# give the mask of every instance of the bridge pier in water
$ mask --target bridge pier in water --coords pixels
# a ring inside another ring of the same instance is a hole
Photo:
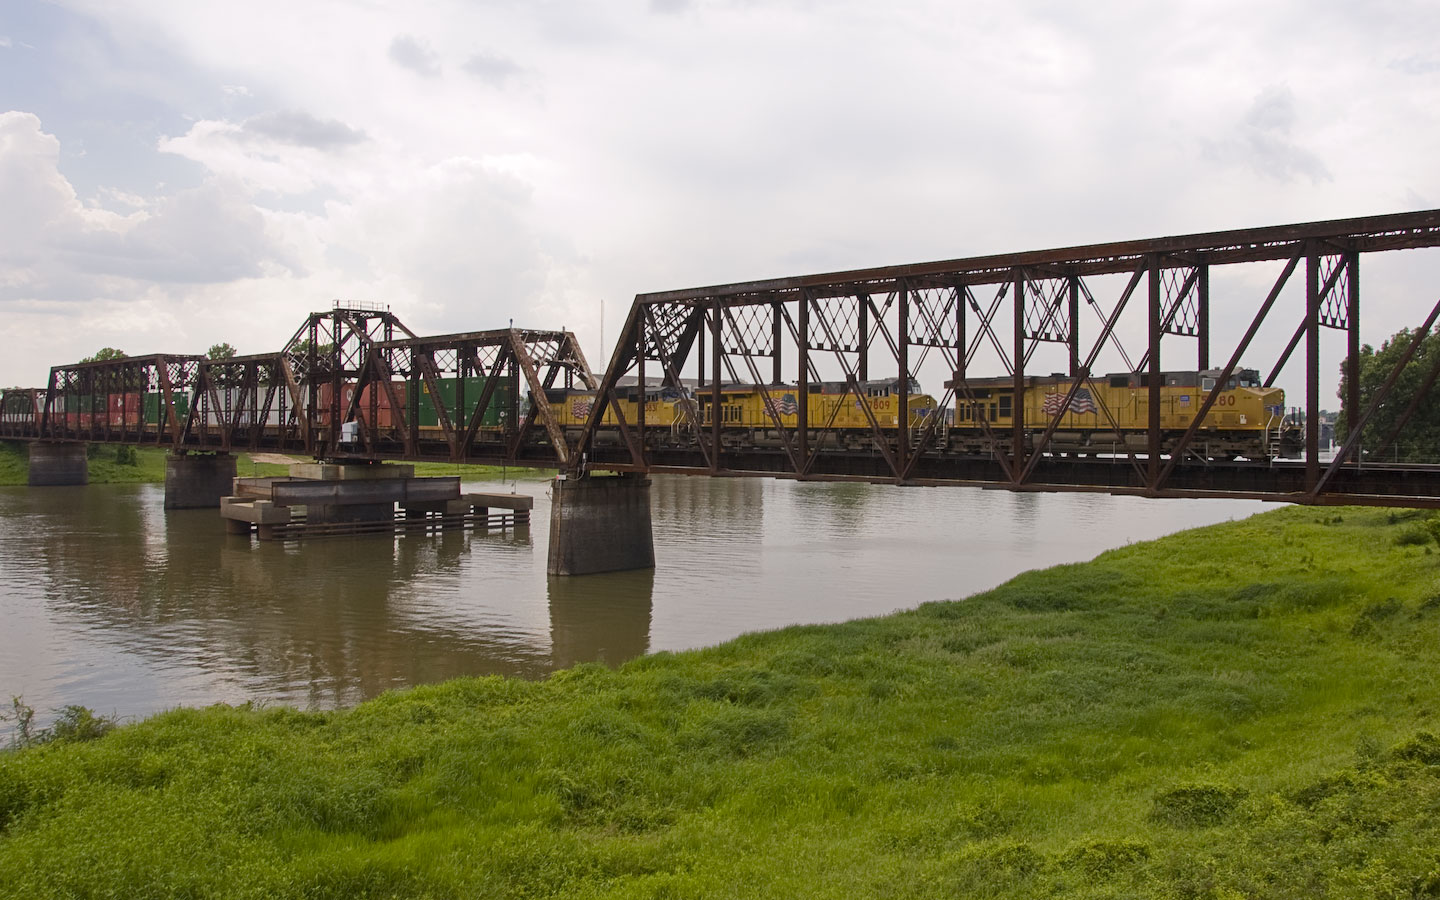
[[[28,486],[63,486],[88,484],[87,444],[80,442],[56,442],[34,441],[28,445]]]
[[[166,456],[165,492],[164,507],[168,509],[219,508],[220,498],[231,494],[237,470],[236,458],[228,453],[172,453]]]
[[[655,568],[650,500],[650,481],[648,477],[629,475],[610,477],[568,477],[562,474],[553,481],[547,572],[552,575],[582,575],[606,572]]]
[[[260,540],[292,540],[307,536],[376,533],[421,533],[461,527],[479,530],[528,528],[534,498],[527,495],[509,494],[461,493],[459,476],[415,477],[413,465],[353,463],[308,463],[291,465],[289,477],[235,478],[233,495],[221,499],[220,511],[228,532],[239,536],[256,532]]]

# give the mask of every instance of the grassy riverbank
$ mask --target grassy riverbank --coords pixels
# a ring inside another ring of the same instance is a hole
[[[0,757],[0,893],[5,896],[602,897],[1431,897],[1440,891],[1440,560],[1422,514],[1292,508],[1105,553],[1093,562],[1026,574],[989,593],[877,619],[751,635],[705,651],[649,656],[614,671],[586,665],[539,682],[473,678],[387,695],[349,711],[311,714],[284,709],[177,709],[88,742],[58,742]]]
[[[94,445],[88,464],[90,484],[122,483],[164,483],[166,450],[155,448],[135,448],[131,456],[119,447],[108,445]],[[458,475],[464,480],[487,480],[502,477],[524,481],[550,478],[554,470],[505,468],[501,467],[439,463],[420,463],[415,466],[418,476],[447,476]],[[28,468],[27,448],[23,442],[0,441],[0,486],[26,485]],[[237,454],[237,474],[243,477],[266,476],[282,476],[288,474],[288,465],[255,461],[247,454]],[[297,462],[309,461],[296,457]]]

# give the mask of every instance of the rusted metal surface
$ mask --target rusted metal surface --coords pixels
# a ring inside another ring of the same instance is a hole
[[[596,382],[576,338],[569,332],[511,328],[374,343],[358,373],[352,400],[343,417],[359,421],[363,448],[337,447],[328,454],[334,458],[405,458],[553,467],[569,465],[569,446],[546,398],[546,391],[556,386],[595,389]],[[387,393],[393,418],[388,428],[375,417],[358,417],[362,395],[374,384]],[[482,427],[482,417],[491,409],[502,385],[511,401],[503,422],[497,427]],[[426,403],[435,409],[438,423],[433,434],[422,434],[418,427],[421,385],[428,387]],[[471,412],[463,390],[468,378],[480,377],[484,384]],[[531,406],[523,418],[516,416],[514,401],[522,388],[528,390]],[[441,396],[441,379],[454,379],[458,390],[452,402]],[[402,399],[393,385],[406,381],[418,386]]]
[[[554,385],[594,389],[596,382],[573,333],[512,328],[419,338],[387,309],[337,307],[310,315],[281,351],[220,359],[160,354],[54,367],[47,388],[5,391],[0,399],[0,437],[152,445],[180,451],[269,451],[327,459],[409,459],[560,468],[568,463],[568,444],[544,395]],[[499,427],[482,423],[496,396],[506,396],[508,417]],[[527,390],[534,403],[522,421],[517,414],[520,391]],[[420,427],[421,396],[436,419],[435,428]],[[340,424],[357,422],[359,446],[346,442]],[[467,378],[482,379],[484,389],[466,396]]]
[[[1320,456],[1320,354],[1326,330],[1343,331],[1349,416],[1360,417],[1360,259],[1364,254],[1440,246],[1440,209],[1421,212],[1219,232],[827,273],[636,295],[572,460],[615,471],[883,481],[900,484],[984,484],[1019,490],[1110,490],[1154,496],[1242,496],[1322,504],[1339,502],[1440,504],[1435,467],[1419,461],[1398,470],[1371,464],[1357,441],[1345,442],[1333,461]],[[1167,371],[1209,372],[1225,385],[1244,367],[1268,372],[1266,387],[1284,374],[1303,388],[1287,405],[1302,407],[1303,456],[1292,461],[1274,459],[1275,450],[1235,463],[1196,451],[1202,426],[1221,392],[1197,390],[1192,420],[1162,425],[1162,387]],[[614,389],[626,375],[642,379],[656,362],[665,386],[680,389],[682,372],[695,378],[694,393],[719,410],[722,382],[750,384],[768,412],[780,391],[798,393],[803,402],[787,423],[771,413],[760,427],[771,444],[746,444],[714,415],[707,435],[684,447],[643,426],[620,447],[601,440],[607,405],[619,413]],[[891,375],[902,412],[927,355],[950,374],[938,406],[947,412],[977,401],[976,375],[1003,375],[1017,407],[1041,370],[1037,348],[1061,344],[1066,375],[1054,411],[1038,424],[1015,414],[994,425],[983,416],[971,426],[988,450],[979,454],[956,451],[940,418],[901,428],[879,422],[861,385]],[[1102,350],[1139,379],[1143,416],[1133,430],[1099,400],[1099,428],[1131,432],[1137,440],[1090,459],[1073,459],[1051,446],[1077,394],[1096,398]],[[821,381],[822,366],[869,425],[866,446],[841,449],[808,409],[813,384]],[[1259,296],[1214,295],[1213,267],[1283,263],[1272,289]],[[1255,359],[1256,335],[1263,325],[1300,323],[1272,366]],[[1212,318],[1240,318],[1251,323],[1231,352],[1211,331]],[[1388,404],[1403,360],[1363,402],[1370,411]],[[1305,273],[1301,303],[1281,303],[1293,275],[1303,262]],[[1098,276],[1129,276],[1117,294],[1099,296]],[[1127,350],[1120,335],[1143,334],[1140,354]],[[1093,309],[1099,328],[1086,330],[1080,318],[1083,308]],[[1209,369],[1212,353],[1228,359],[1218,374]],[[1440,376],[1437,363],[1422,392]],[[1418,321],[1429,302],[1415,304]]]
[[[1424,460],[1385,466],[1375,461],[1414,417],[1422,396],[1393,397],[1404,359],[1371,389],[1359,384],[1362,255],[1440,246],[1440,210],[1110,243],[802,276],[637,295],[600,382],[593,376],[573,334],[512,328],[418,337],[387,310],[343,307],[311,315],[281,351],[223,360],[163,355],[57,367],[45,388],[5,392],[0,410],[0,437],[151,444],[183,450],[276,451],[336,460],[405,459],[607,470],[923,484],[975,484],[1019,490],[1099,490],[1155,496],[1236,496],[1304,502],[1440,505],[1440,469]],[[1221,392],[1197,389],[1193,417],[1180,424],[1162,422],[1162,381],[1182,369],[1227,383],[1244,370],[1302,386],[1287,405],[1304,407],[1302,457],[1278,460],[1278,450],[1237,462],[1202,447]],[[1389,434],[1373,448],[1346,440],[1331,460],[1320,455],[1320,354],[1333,330],[1347,359],[1346,407],[1360,424],[1391,404],[1405,407]],[[943,387],[930,386],[944,415],[981,407],[997,383],[1011,395],[1011,417],[977,416],[967,446],[954,440],[958,424],[937,413],[911,425],[912,377],[941,370]],[[1094,398],[1096,428],[1126,438],[1084,459],[1067,449],[1065,415],[1081,395]],[[1113,358],[1135,379],[1135,427],[1103,400],[1101,360]],[[750,385],[763,413],[759,423],[740,428],[721,417],[724,385]],[[1255,295],[1214,290],[1215,267],[1278,266]],[[1040,421],[1022,420],[1019,405],[1047,369],[1046,358],[1065,376]],[[594,397],[587,420],[564,425],[546,392],[559,387],[589,391]],[[837,406],[811,411],[815,390],[839,397],[857,416],[842,440],[836,437]],[[872,393],[877,378],[892,386],[900,414],[884,421]],[[651,384],[680,396],[668,421],[644,399]],[[1249,322],[1233,347],[1216,340],[1211,319]],[[1277,359],[1255,359],[1265,325],[1282,330]],[[1413,305],[1422,336],[1435,327],[1428,298]],[[135,393],[158,395],[159,407],[134,415]],[[1440,378],[1438,360],[1419,381],[1424,396]],[[778,413],[782,395],[799,395],[794,412]],[[746,429],[766,433],[768,444],[747,443]],[[97,417],[94,397],[119,397]]]

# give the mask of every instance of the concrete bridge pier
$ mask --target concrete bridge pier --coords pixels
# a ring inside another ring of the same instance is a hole
[[[28,445],[28,486],[59,486],[88,484],[87,444],[80,442],[48,442],[34,441]]]
[[[548,562],[548,572],[552,575],[582,575],[606,572],[654,568],[655,564],[650,503],[650,479],[642,476],[624,475],[610,477],[570,476],[562,474],[553,481]]]
[[[220,498],[232,494],[234,480],[237,470],[235,457],[228,453],[182,453],[168,453],[166,460],[165,495],[164,505],[165,509],[219,508]]]

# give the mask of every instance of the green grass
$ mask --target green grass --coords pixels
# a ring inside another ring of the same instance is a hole
[[[0,441],[0,486],[9,485],[23,485],[27,483],[28,467],[28,454],[24,443],[10,441]]]
[[[1026,574],[988,593],[882,618],[750,635],[709,650],[648,656],[613,671],[587,664],[538,682],[473,678],[388,694],[348,711],[321,713],[246,707],[173,710],[90,741],[63,741],[0,756],[0,895],[23,897],[933,897],[1414,898],[1440,896],[1440,554],[1409,536],[1423,514],[1292,508],[1105,553],[1094,561]]]
[[[89,479],[92,484],[127,483],[164,483],[166,450],[156,448],[135,448],[134,463],[117,461],[119,447],[110,445],[91,445],[91,453],[88,463]],[[417,476],[460,476],[464,481],[493,479],[502,476],[512,480],[543,480],[554,476],[554,470],[439,463],[420,463],[415,465]],[[0,441],[0,486],[26,485],[28,466],[27,448],[24,442]],[[237,454],[237,475],[245,477],[288,475],[288,465],[255,462],[246,454]]]
[[[459,475],[463,481],[478,480],[488,480],[503,477],[509,480],[531,481],[552,479],[556,473],[555,469],[548,469],[441,463],[415,463],[415,475],[422,477],[449,476]]]

